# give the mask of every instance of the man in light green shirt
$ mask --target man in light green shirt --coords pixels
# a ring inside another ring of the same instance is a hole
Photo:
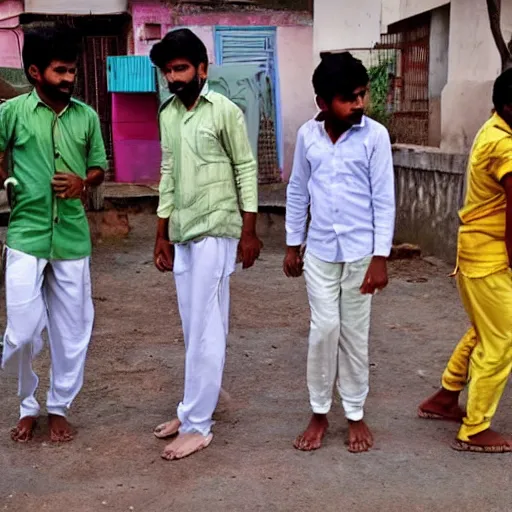
[[[41,409],[35,397],[38,379],[32,368],[32,359],[42,348],[41,332],[47,328],[51,357],[51,379],[47,402],[51,441],[70,441],[74,435],[66,417],[67,411],[82,386],[86,354],[91,335],[94,316],[89,269],[91,243],[88,223],[82,200],[89,186],[96,186],[102,182],[106,159],[98,116],[90,107],[72,98],[79,52],[79,38],[72,30],[62,27],[34,29],[26,33],[23,51],[25,71],[34,88],[32,92],[9,101],[0,107],[0,162],[8,154],[12,169],[8,173],[5,165],[1,166],[0,185],[8,184],[11,201],[11,214],[6,243],[6,278],[7,328],[4,336],[3,367],[18,372],[21,403],[19,422],[10,435],[15,442],[28,442],[31,438]]]
[[[151,50],[151,60],[165,75],[173,96],[163,107],[160,114],[162,157],[158,223],[154,257],[156,267],[162,272],[173,271],[175,279],[186,350],[184,397],[178,407],[177,418],[156,428],[155,435],[160,438],[178,436],[164,450],[162,457],[169,460],[183,458],[208,446],[212,439],[212,416],[218,401],[222,381],[229,313],[229,277],[234,270],[237,254],[245,269],[251,267],[259,255],[261,244],[256,235],[257,197],[257,165],[253,157],[242,111],[227,98],[209,89],[206,81],[208,60],[205,45],[189,29],[179,29],[171,32]]]

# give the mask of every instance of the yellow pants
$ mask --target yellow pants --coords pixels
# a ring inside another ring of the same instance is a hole
[[[458,285],[461,298],[473,327],[464,335],[454,351],[443,375],[442,382],[443,387],[451,391],[461,391],[468,383],[468,395],[467,412],[457,438],[466,442],[469,437],[477,434],[489,428],[512,369],[512,273],[506,271],[478,279],[468,278],[458,273]]]

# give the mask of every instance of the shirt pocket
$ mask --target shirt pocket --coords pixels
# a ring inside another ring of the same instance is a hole
[[[336,175],[339,181],[350,184],[361,183],[367,183],[369,176],[369,161],[363,148],[359,150],[348,146],[344,147],[343,144],[338,149],[336,155]]]
[[[208,164],[224,161],[226,157],[225,152],[219,137],[213,129],[208,127],[199,127],[196,136],[196,144],[197,154],[201,161]]]

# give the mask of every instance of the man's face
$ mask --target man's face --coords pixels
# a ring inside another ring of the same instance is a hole
[[[512,104],[507,104],[509,105],[505,105],[500,115],[511,128],[512,128]]]
[[[32,77],[43,92],[51,99],[57,101],[69,102],[74,90],[77,71],[77,62],[66,62],[55,60],[42,72],[35,66],[31,66],[29,70]]]
[[[167,63],[163,71],[168,82],[170,92],[179,96],[191,93],[191,88],[198,89],[201,84],[206,78],[206,73],[204,64],[201,63],[198,68],[194,67],[192,63],[189,60],[182,58],[172,60]],[[197,90],[197,95],[201,90]]]
[[[336,96],[331,103],[329,110],[334,119],[345,124],[353,125],[360,124],[364,113],[365,99],[368,90],[367,86],[362,86],[354,90],[352,94],[341,96]]]

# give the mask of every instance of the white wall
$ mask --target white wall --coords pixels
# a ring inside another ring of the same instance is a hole
[[[380,38],[381,20],[382,0],[315,0],[314,7],[314,61],[317,62],[320,51],[336,50],[354,48],[365,48],[372,47]]]
[[[309,56],[313,42],[313,32],[311,26],[294,26],[290,27],[277,27],[277,47],[280,82],[282,118],[282,131],[284,147],[284,161],[283,178],[287,180],[291,172],[295,144],[297,132],[301,125],[313,116],[316,111],[313,90],[311,82],[313,70],[313,64],[311,60],[303,56]]]
[[[400,9],[400,18],[405,19],[437,8],[443,5],[451,3],[447,0],[401,0]]]
[[[491,96],[493,82],[500,72],[501,67],[500,58],[491,34],[485,1],[477,0],[452,0],[451,5],[448,74],[448,82],[442,93],[442,148],[448,151],[464,152],[468,150],[477,131],[489,116],[492,107]],[[505,38],[508,42],[512,33],[512,2],[502,2],[502,26]]]
[[[448,0],[382,0],[382,32],[386,32],[387,26],[400,20],[408,18],[437,8],[450,3]]]
[[[128,0],[37,0],[25,0],[25,12],[52,14],[74,14],[78,15],[119,13],[127,11],[128,5]]]

